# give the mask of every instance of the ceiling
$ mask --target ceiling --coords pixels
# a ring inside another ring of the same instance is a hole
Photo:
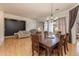
[[[52,13],[57,13],[68,9],[74,6],[75,5],[77,4],[75,3],[51,3],[53,4],[47,3],[3,3],[1,4],[0,2],[0,8],[3,8],[1,9],[5,11],[3,12],[14,14],[20,16],[27,17],[28,18],[37,19],[41,17],[48,16],[50,15],[51,6],[52,4],[52,11],[53,9]],[[55,9],[60,9],[58,10]]]

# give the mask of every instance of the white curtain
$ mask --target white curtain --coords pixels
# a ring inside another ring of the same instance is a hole
[[[65,34],[66,32],[66,18],[64,17],[57,19],[56,23],[57,25],[56,26],[60,29],[61,33],[61,34]]]

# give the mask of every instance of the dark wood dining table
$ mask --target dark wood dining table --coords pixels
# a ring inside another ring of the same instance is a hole
[[[40,39],[40,46],[46,49],[47,53],[47,56],[50,56],[53,49],[57,44],[59,41],[59,39],[55,37],[54,38],[48,37],[49,38],[44,38]]]

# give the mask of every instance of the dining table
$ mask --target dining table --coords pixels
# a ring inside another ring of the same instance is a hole
[[[54,35],[50,36],[46,37],[48,38],[44,38],[43,36],[42,40],[41,38],[39,42],[41,47],[45,48],[47,52],[46,55],[49,56],[51,55],[53,49],[57,44],[59,41],[59,39]]]

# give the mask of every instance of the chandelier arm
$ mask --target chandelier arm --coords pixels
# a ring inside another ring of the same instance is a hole
[[[52,11],[52,2],[51,5],[51,18],[53,16]]]

